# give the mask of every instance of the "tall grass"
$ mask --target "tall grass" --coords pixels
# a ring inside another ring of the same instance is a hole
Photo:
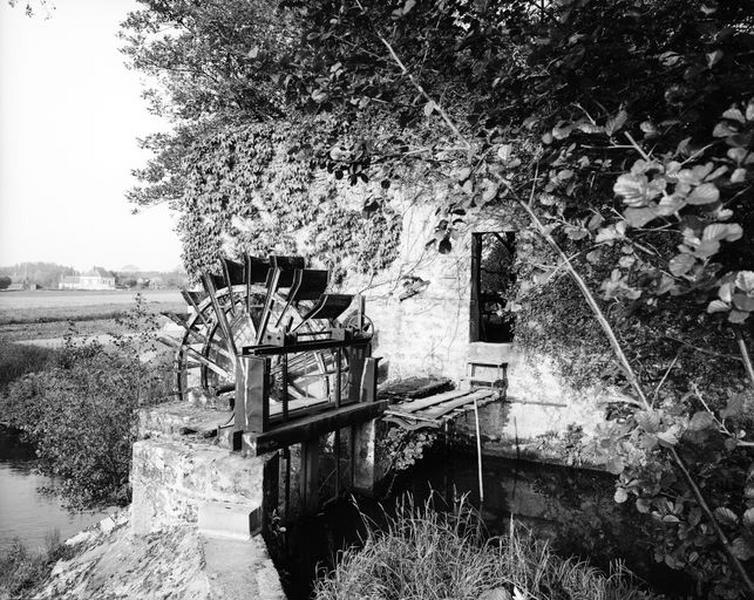
[[[13,343],[0,340],[0,394],[4,391],[10,383],[28,373],[46,370],[56,359],[58,351],[33,345]]]
[[[526,530],[512,521],[509,536],[486,539],[479,515],[464,503],[452,514],[433,510],[431,501],[417,508],[410,498],[400,502],[394,516],[389,517],[387,527],[380,530],[370,525],[363,549],[346,549],[341,555],[337,567],[315,584],[314,599],[322,600],[483,600],[648,600],[661,597],[642,590],[635,579],[617,562],[607,574],[575,559],[564,559],[554,554],[547,543],[536,539]]]

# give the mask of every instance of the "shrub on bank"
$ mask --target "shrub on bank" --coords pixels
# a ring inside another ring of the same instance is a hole
[[[633,577],[618,564],[607,574],[573,558],[564,559],[554,554],[547,543],[536,539],[512,522],[510,536],[485,540],[478,515],[462,506],[458,514],[438,513],[429,504],[418,509],[409,501],[401,504],[382,532],[370,529],[363,548],[344,551],[336,568],[316,583],[314,595],[315,600],[435,600],[440,597],[458,600],[540,600],[588,598],[592,600],[653,600],[661,597],[641,589]]]
[[[156,353],[149,333],[155,324],[138,304],[130,323],[138,334],[117,337],[107,347],[95,342],[76,344],[70,339],[59,353],[55,363],[44,371],[28,374],[10,385],[7,394],[0,396],[0,413],[10,425],[23,431],[27,439],[35,445],[40,467],[44,473],[59,478],[63,497],[72,508],[83,508],[126,503],[130,500],[129,475],[132,445],[135,440],[137,411],[141,407],[161,402],[171,393],[171,358],[165,353]],[[155,357],[145,362],[139,358],[148,352]]]

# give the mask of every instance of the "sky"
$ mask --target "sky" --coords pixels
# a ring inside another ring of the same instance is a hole
[[[28,18],[20,4],[14,8],[0,0],[0,267],[27,261],[47,261],[87,269],[94,265],[116,270],[128,264],[145,269],[168,270],[180,265],[180,245],[173,230],[175,218],[165,206],[145,208],[136,216],[124,193],[137,182],[129,172],[145,164],[148,154],[138,148],[137,138],[166,128],[166,124],[148,113],[141,97],[142,78],[124,66],[116,33],[127,12],[136,6],[134,0],[55,0],[56,8],[46,20],[43,14]]]

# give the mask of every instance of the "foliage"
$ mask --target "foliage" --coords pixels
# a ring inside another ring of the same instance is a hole
[[[6,289],[11,285],[12,281],[11,277],[5,276],[0,276],[0,290],[5,289]]]
[[[609,576],[573,559],[562,559],[553,554],[548,545],[532,537],[516,523],[512,521],[510,536],[485,540],[478,517],[463,502],[455,514],[435,512],[429,503],[423,507],[415,507],[409,498],[398,505],[395,516],[390,518],[384,531],[369,530],[363,549],[346,549],[334,571],[316,583],[314,597],[318,600],[333,600],[350,598],[412,600],[435,598],[502,600],[561,598],[647,599],[656,597],[643,591],[618,564]]]
[[[431,448],[437,440],[438,436],[437,432],[429,430],[408,430],[398,426],[392,426],[387,428],[385,435],[380,437],[381,452],[384,456],[389,457],[390,463],[385,471],[389,472],[393,471],[398,472],[411,468],[424,457],[425,450]]]
[[[37,553],[29,551],[19,538],[12,540],[9,546],[0,551],[0,590],[4,593],[0,597],[12,599],[28,597],[34,588],[44,580],[58,560],[66,560],[72,557],[72,548],[60,543],[59,534],[57,530],[46,537],[46,547],[43,552]]]
[[[145,331],[142,336],[119,335],[113,338],[112,344],[104,346],[96,342],[75,343],[71,337],[54,366],[44,371],[27,375],[11,384],[7,395],[1,399],[0,410],[11,426],[21,429],[29,440],[35,444],[40,469],[45,473],[61,478],[63,498],[73,507],[87,507],[127,503],[129,499],[128,477],[138,408],[161,401],[168,395],[171,386],[166,376],[169,372],[169,357],[158,357],[145,363],[140,360],[140,354],[154,349],[148,337],[150,319],[143,314],[143,303],[125,320]]]
[[[713,499],[714,516],[729,537],[736,557],[750,567],[754,556],[754,471],[750,458],[740,451],[738,437],[752,429],[752,392],[730,394],[727,407],[716,413],[710,410],[699,390],[685,398],[686,405],[634,412],[628,419],[607,422],[598,438],[597,449],[607,460],[608,468],[619,477],[615,495],[616,502],[623,503],[633,498],[638,511],[651,516],[658,526],[653,527],[657,542],[653,550],[655,559],[674,569],[683,569],[696,580],[700,596],[738,598],[740,593],[735,575],[716,543],[717,538],[686,483],[664,456],[668,448],[676,448],[708,497]]]

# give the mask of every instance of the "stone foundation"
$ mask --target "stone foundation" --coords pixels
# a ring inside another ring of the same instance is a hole
[[[151,438],[134,443],[131,479],[133,498],[131,508],[131,525],[134,532],[142,534],[157,531],[167,526],[198,522],[200,507],[213,503],[252,513],[261,509],[263,473],[265,461],[262,457],[246,458],[222,448],[205,443],[161,438]]]

